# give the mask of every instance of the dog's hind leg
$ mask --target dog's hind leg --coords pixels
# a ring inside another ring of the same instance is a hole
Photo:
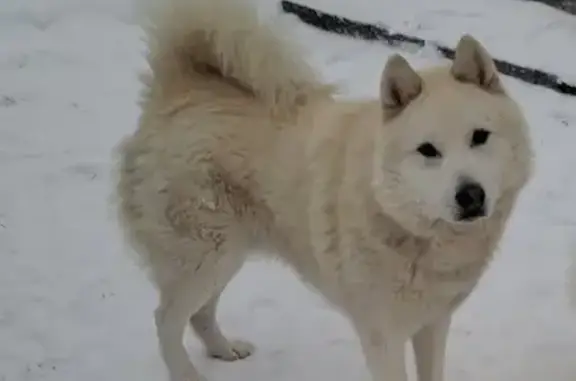
[[[195,331],[204,344],[208,355],[225,361],[233,361],[246,358],[252,354],[254,350],[254,346],[248,342],[240,340],[229,341],[222,333],[216,319],[216,310],[220,295],[214,296],[197,312],[190,318],[190,322]]]
[[[220,332],[214,318],[216,303],[220,292],[241,267],[244,257],[222,248],[219,252],[209,251],[202,255],[190,255],[185,263],[178,266],[170,265],[170,278],[159,283],[160,302],[155,314],[155,318],[161,354],[169,371],[171,381],[199,381],[203,379],[196,370],[190,360],[183,343],[184,332],[188,322],[192,319],[195,330],[203,332],[201,338],[214,355],[224,355],[225,349],[240,352],[240,346],[236,348],[234,343],[227,342]],[[190,249],[197,249],[196,253],[201,253],[199,245],[191,245]]]
[[[200,295],[197,297],[190,297],[196,287],[194,276],[188,277],[184,276],[167,286],[163,286],[160,290],[160,303],[155,312],[155,319],[161,355],[167,367],[170,377],[170,381],[203,381],[204,379],[196,370],[190,360],[183,343],[183,338],[189,315],[200,309],[205,299]]]

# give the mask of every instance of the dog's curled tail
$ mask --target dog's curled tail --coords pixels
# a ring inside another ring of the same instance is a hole
[[[303,60],[296,47],[271,27],[260,23],[256,9],[243,0],[165,0],[155,2],[157,6],[147,3],[144,28],[149,49],[148,59],[153,75],[153,83],[161,88],[163,93],[194,86],[194,76],[209,74],[230,84],[248,91],[276,114],[293,114],[296,108],[314,96],[321,94],[328,95],[333,92],[332,86],[322,84],[314,70]]]

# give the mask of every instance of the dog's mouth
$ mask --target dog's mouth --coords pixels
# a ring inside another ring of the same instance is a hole
[[[465,209],[454,207],[452,209],[452,215],[450,219],[450,223],[464,227],[472,225],[489,217],[490,215],[490,211],[489,206],[485,205],[481,207],[476,209]]]
[[[457,215],[457,219],[456,217],[457,222],[466,223],[470,223],[486,217],[487,217],[486,209],[487,208],[483,207],[476,210],[470,210],[460,211]]]

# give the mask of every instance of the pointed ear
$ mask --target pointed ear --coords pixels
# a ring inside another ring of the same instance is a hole
[[[415,98],[422,92],[423,83],[422,79],[402,56],[395,54],[388,59],[383,72],[381,80],[380,95],[383,109],[386,116],[393,116],[401,111]]]
[[[451,69],[452,76],[459,81],[474,84],[488,91],[495,93],[503,93],[504,90],[501,84],[496,66],[492,58],[483,46],[475,39],[469,35],[464,35],[460,40],[455,51],[455,57]]]

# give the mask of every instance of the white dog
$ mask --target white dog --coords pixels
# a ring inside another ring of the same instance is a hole
[[[390,58],[383,69],[380,97],[371,101],[351,102],[334,100],[332,87],[322,84],[295,47],[271,28],[258,22],[255,11],[238,0],[164,0],[162,11],[152,13],[148,31],[152,76],[146,79],[140,127],[122,146],[119,191],[123,226],[160,292],[160,302],[155,315],[160,348],[172,381],[201,381],[182,344],[185,326],[189,321],[211,356],[231,361],[249,356],[254,348],[245,341],[229,341],[221,332],[214,316],[219,295],[254,248],[265,249],[295,269],[304,280],[348,317],[358,333],[374,381],[407,381],[404,344],[412,339],[420,381],[442,381],[446,341],[452,313],[470,294],[492,257],[520,191],[530,178],[532,151],[524,118],[517,104],[506,94],[490,56],[470,35],[460,39],[453,64],[417,72],[398,54]]]

